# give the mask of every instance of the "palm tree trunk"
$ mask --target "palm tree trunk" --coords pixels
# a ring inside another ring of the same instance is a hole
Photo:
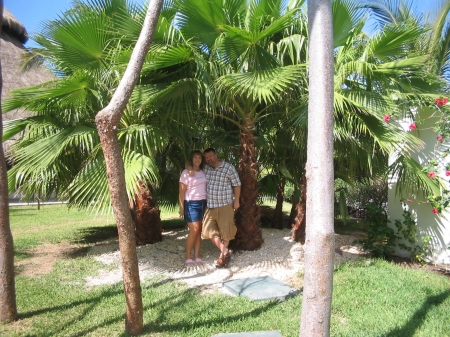
[[[118,229],[119,241],[119,247],[122,258],[123,276],[123,282],[126,301],[125,330],[132,335],[137,335],[141,333],[143,328],[143,314],[142,291],[140,284],[139,269],[133,223],[125,190],[125,177],[123,161],[117,136],[117,126],[124,111],[137,81],[152,40],[162,6],[164,0],[152,0],[148,7],[143,27],[124,74],[107,107],[100,111],[96,116],[95,120],[105,158],[106,168],[113,210]]]
[[[0,146],[0,309],[0,322],[5,323],[17,320],[17,312],[15,286],[14,269],[14,254],[13,239],[10,227],[9,210],[7,172],[6,162],[3,149],[3,143]],[[3,0],[0,0],[0,33],[3,20]],[[0,104],[0,140],[3,134],[2,110]],[[1,76],[1,63],[0,65],[0,93],[3,86],[3,80]]]
[[[257,203],[258,194],[257,177],[258,172],[257,169],[258,165],[256,158],[255,137],[253,133],[254,129],[254,121],[247,117],[241,126],[240,141],[240,158],[238,167],[238,171],[241,183],[240,207],[235,215],[237,230],[236,238],[232,244],[234,248],[242,250],[255,250],[260,248],[263,242],[262,234],[260,226],[260,209]]]
[[[283,228],[283,212],[282,208],[283,208],[284,197],[285,179],[280,179],[277,185],[277,200],[275,209],[274,214],[271,225],[272,228],[281,229]]]
[[[304,247],[305,255],[305,275],[300,327],[300,336],[306,337],[315,336],[330,337],[331,310],[332,304],[334,257],[335,253],[334,244],[334,167],[333,163],[334,145],[333,133],[334,123],[334,72],[332,0],[327,0],[308,1],[308,27],[309,39],[308,52],[309,60],[315,60],[309,63],[308,133],[307,148],[307,163],[306,170],[308,199],[306,207],[308,228]]]
[[[153,197],[153,191],[150,183],[146,186],[140,181],[140,187],[135,195],[135,199],[131,211],[132,218],[135,224],[136,245],[140,245],[151,244],[162,241],[162,228],[161,224],[160,211],[155,199]]]
[[[306,177],[304,177],[301,186],[301,197],[299,201],[295,207],[296,213],[292,226],[292,234],[295,241],[303,244],[305,243],[306,229],[306,202],[307,198],[306,189]]]
[[[10,227],[9,214],[8,189],[6,167],[6,163],[3,150],[3,146],[0,145],[0,189],[1,193],[0,198],[0,309],[0,322],[5,323],[17,320],[17,312],[15,288],[14,267],[14,252],[13,239]],[[2,116],[0,112],[0,137],[2,134]]]

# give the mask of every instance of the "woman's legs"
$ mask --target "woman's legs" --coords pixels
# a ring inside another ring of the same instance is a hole
[[[192,229],[195,234],[194,253],[194,258],[197,259],[199,258],[199,254],[201,242],[201,241],[202,221],[198,221],[193,223],[192,224],[193,229]]]
[[[202,221],[198,221],[196,222],[188,222],[187,224],[189,229],[189,233],[187,238],[186,241],[186,253],[185,260],[187,260],[191,258],[191,252],[193,248],[194,250],[194,258],[198,258],[199,257],[199,253],[201,241],[201,233]]]

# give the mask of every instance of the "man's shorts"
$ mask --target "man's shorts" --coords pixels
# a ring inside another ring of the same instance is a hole
[[[185,199],[184,204],[184,218],[185,222],[197,222],[202,220],[206,209],[207,201],[205,200],[194,200],[186,201]]]
[[[234,239],[237,231],[237,228],[234,223],[234,213],[233,204],[229,204],[221,207],[215,208],[207,208],[204,214],[202,235],[203,239],[211,239],[209,238],[219,237],[224,240],[228,241]]]

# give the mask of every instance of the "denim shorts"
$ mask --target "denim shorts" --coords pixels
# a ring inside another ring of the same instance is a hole
[[[202,199],[204,200],[198,200],[184,201],[184,218],[185,222],[194,222],[201,221],[203,218],[206,208],[207,203],[206,199]]]

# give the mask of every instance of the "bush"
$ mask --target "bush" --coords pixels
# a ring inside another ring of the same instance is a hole
[[[368,216],[367,209],[367,205],[372,204],[380,208],[387,218],[388,185],[386,179],[380,179],[374,180],[366,179],[359,181],[352,185],[346,183],[340,179],[336,179],[335,184],[335,199],[339,201],[339,194],[341,190],[344,190],[346,195],[346,204],[349,216],[360,218],[365,218]]]
[[[391,255],[396,245],[396,242],[399,238],[393,228],[389,227],[389,221],[386,216],[384,209],[373,203],[370,203],[366,205],[367,216],[366,225],[367,238],[363,242],[364,249],[371,252],[375,257],[386,258]]]

